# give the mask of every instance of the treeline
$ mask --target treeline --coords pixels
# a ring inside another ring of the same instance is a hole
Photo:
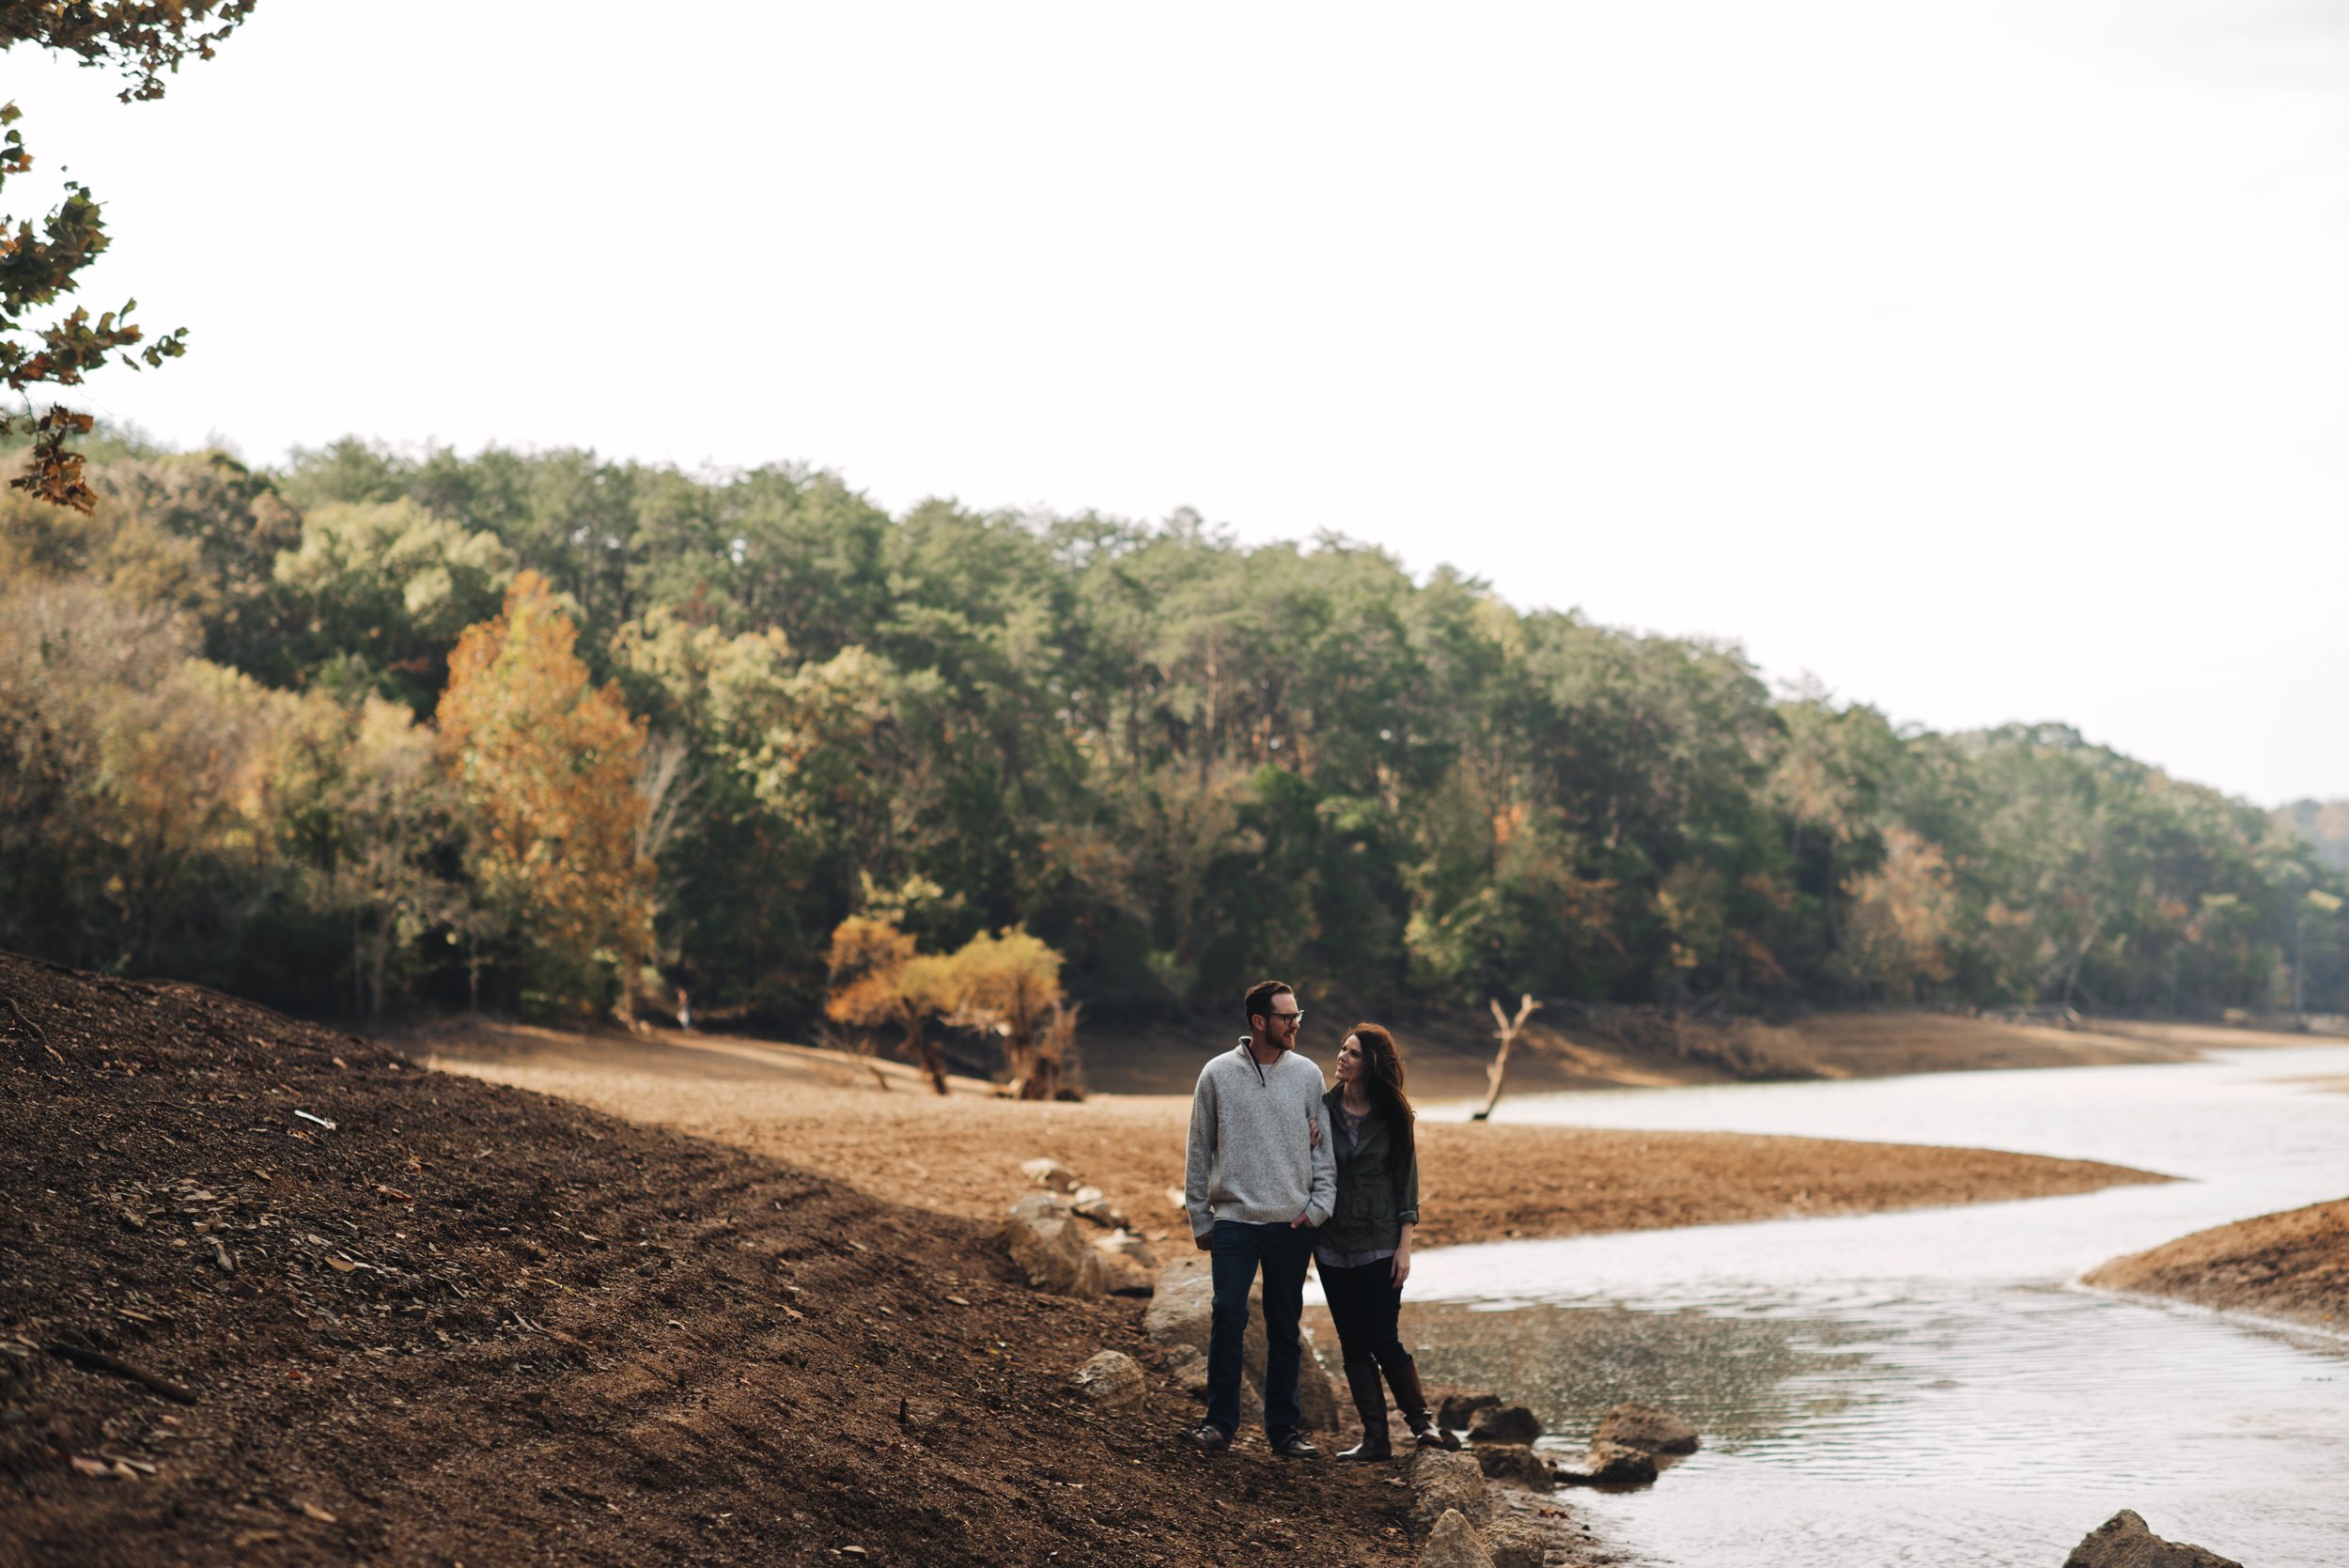
[[[1161,523],[982,513],[934,501],[892,518],[828,473],[787,467],[706,477],[566,452],[406,455],[350,440],[262,474],[222,456],[111,447],[93,457],[90,516],[10,496],[0,518],[0,944],[103,970],[181,975],[305,1009],[581,1008],[690,988],[697,1013],[799,1028],[821,1014],[834,931],[860,914],[937,954],[1021,927],[1059,955],[1066,993],[1097,1017],[1214,1004],[1271,971],[1374,1002],[1513,995],[1735,1008],[1937,1000],[2206,1016],[2232,1007],[2349,1008],[2344,877],[2267,815],[2046,725],[1952,737],[1898,729],[1872,707],[1772,693],[1735,645],[1621,632],[1568,613],[1521,610],[1448,570],[1417,583],[1383,552],[1336,538],[1246,549],[1186,512]]]

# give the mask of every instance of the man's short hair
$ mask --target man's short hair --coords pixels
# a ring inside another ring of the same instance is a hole
[[[1274,996],[1286,993],[1293,994],[1292,988],[1288,984],[1273,980],[1264,980],[1253,986],[1246,992],[1244,1001],[1245,1016],[1252,1021],[1258,1017],[1270,1017],[1269,1002]]]

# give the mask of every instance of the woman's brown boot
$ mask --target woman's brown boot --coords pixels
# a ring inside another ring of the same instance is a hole
[[[1408,1360],[1389,1373],[1389,1380],[1392,1385],[1398,1405],[1419,1447],[1456,1450],[1461,1446],[1455,1436],[1438,1428],[1429,1411],[1415,1363]]]
[[[1384,1391],[1375,1359],[1346,1360],[1344,1367],[1354,1405],[1365,1431],[1361,1443],[1336,1455],[1341,1461],[1376,1462],[1392,1458],[1392,1447]]]

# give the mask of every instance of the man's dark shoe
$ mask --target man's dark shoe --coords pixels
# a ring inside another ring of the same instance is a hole
[[[1184,1440],[1195,1448],[1207,1452],[1220,1452],[1231,1447],[1232,1436],[1211,1422],[1203,1422],[1198,1426],[1184,1433]]]
[[[1321,1451],[1300,1433],[1295,1431],[1269,1436],[1268,1443],[1273,1452],[1285,1457],[1306,1459],[1321,1457]]]

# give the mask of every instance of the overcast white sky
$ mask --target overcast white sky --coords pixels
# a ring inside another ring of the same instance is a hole
[[[117,105],[111,77],[11,53],[3,85],[47,175],[62,162],[103,197],[117,244],[83,298],[193,329],[186,361],[92,382],[87,404],[181,445],[219,433],[257,461],[351,432],[400,442],[569,445],[690,466],[801,459],[834,468],[893,509],[923,497],[1159,518],[1186,504],[1254,541],[1332,530],[1486,577],[1519,606],[1579,606],[1601,622],[1739,639],[1763,667],[1942,729],[2042,717],[2260,802],[2349,793],[2349,12],[2314,0],[1998,0],[1444,6],[643,5],[265,0],[245,30],[153,105]]]

